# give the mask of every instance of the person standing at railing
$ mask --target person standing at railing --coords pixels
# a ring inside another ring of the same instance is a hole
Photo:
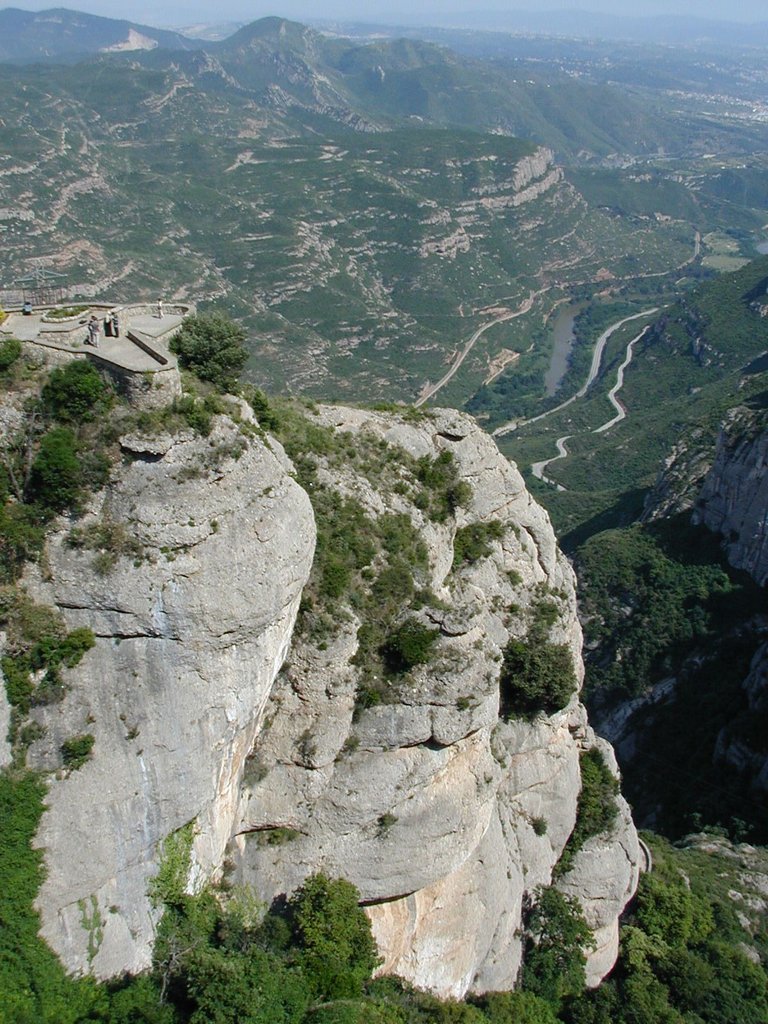
[[[99,345],[100,323],[98,319],[95,315],[91,315],[88,325],[88,344],[98,349]]]

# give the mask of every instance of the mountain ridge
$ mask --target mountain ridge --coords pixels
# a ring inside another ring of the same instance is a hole
[[[63,8],[53,8],[35,12],[14,8],[0,9],[0,61],[19,63],[42,60],[54,62],[80,60],[95,52],[133,52],[156,47],[171,49],[196,49],[199,44],[174,31],[155,28],[128,20],[109,18]]]

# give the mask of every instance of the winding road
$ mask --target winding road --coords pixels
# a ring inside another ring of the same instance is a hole
[[[567,490],[564,486],[544,475],[544,469],[552,463],[569,456],[565,443],[572,435],[564,435],[556,440],[556,446],[558,451],[557,455],[549,459],[538,462],[532,464],[531,469],[533,475],[544,482],[550,484],[560,491]]]
[[[524,300],[516,311],[504,314],[487,322],[475,331],[446,374],[435,385],[426,385],[418,399],[413,403],[416,409],[429,400],[446,384],[452,379],[479,338],[488,330],[496,324],[509,321],[521,316],[530,311],[536,298],[548,289],[545,288],[537,292],[531,292],[528,298]]]
[[[618,368],[616,384],[611,389],[607,396],[616,411],[616,415],[606,422],[592,431],[594,433],[603,433],[626,417],[626,411],[622,404],[617,400],[616,396],[623,386],[624,372],[632,361],[634,345],[643,338],[649,329],[649,324],[628,344],[624,360]]]
[[[598,375],[604,349],[608,341],[615,331],[628,322],[654,314],[659,311],[657,306],[624,318],[608,327],[599,337],[595,347],[588,375],[582,387],[568,399],[556,406],[532,418],[521,421],[512,421],[499,427],[493,431],[493,436],[501,437],[523,426],[537,422],[565,408],[579,398],[583,398]]]

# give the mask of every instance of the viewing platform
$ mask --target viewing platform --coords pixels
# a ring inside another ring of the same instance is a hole
[[[151,406],[181,392],[177,358],[169,349],[169,342],[187,316],[195,312],[194,305],[170,303],[142,303],[119,305],[98,302],[75,304],[84,307],[77,315],[62,319],[51,318],[50,313],[61,306],[40,306],[25,314],[20,306],[7,309],[7,317],[0,325],[0,337],[12,337],[41,349],[51,363],[66,362],[74,358],[86,358],[112,375],[118,385],[140,404]],[[96,348],[89,343],[88,322],[94,315],[101,325]],[[114,312],[119,318],[119,337],[113,337],[106,333],[106,322]]]

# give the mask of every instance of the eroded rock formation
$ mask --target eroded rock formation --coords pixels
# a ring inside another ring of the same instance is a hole
[[[95,737],[92,759],[77,771],[56,773],[39,835],[48,873],[38,900],[45,936],[70,970],[109,976],[148,965],[156,914],[146,894],[168,834],[194,822],[192,887],[227,870],[232,880],[249,883],[265,901],[292,890],[318,869],[347,878],[359,886],[388,970],[445,996],[512,987],[521,962],[521,907],[538,885],[547,884],[576,820],[580,752],[597,744],[576,693],[562,711],[530,720],[499,716],[499,682],[503,652],[510,638],[522,637],[542,599],[557,610],[548,628],[550,641],[568,646],[579,679],[582,673],[573,573],[558,551],[548,517],[529,495],[518,472],[470,418],[453,412],[431,413],[414,423],[400,415],[327,407],[312,414],[318,426],[355,439],[374,438],[381,456],[423,458],[450,452],[472,498],[442,521],[430,519],[406,486],[378,487],[373,470],[366,474],[313,454],[318,481],[359,502],[371,520],[388,513],[407,515],[429,550],[421,620],[439,631],[432,661],[400,677],[377,706],[361,706],[357,610],[350,604],[325,636],[291,635],[316,536],[311,507],[279,445],[218,416],[213,434],[123,438],[126,464],[89,510],[87,521],[122,523],[142,545],[134,558],[119,558],[108,572],[91,551],[69,547],[65,522],[49,540],[45,569],[25,581],[33,598],[59,607],[70,626],[91,626],[98,642],[69,677],[65,701],[35,712],[46,733],[29,751],[33,764],[55,771],[64,738],[87,732]],[[637,884],[638,838],[622,800],[613,831],[588,841],[559,885],[579,898],[599,941],[588,970],[594,983],[609,969],[615,956],[618,915]],[[499,524],[485,555],[453,568],[455,530],[471,523]]]
[[[728,559],[735,567],[745,569],[762,586],[768,579],[768,445],[768,432],[765,428],[765,418],[742,409],[732,411],[720,434],[714,463],[700,491],[694,512],[694,522],[701,523],[725,536]]]

